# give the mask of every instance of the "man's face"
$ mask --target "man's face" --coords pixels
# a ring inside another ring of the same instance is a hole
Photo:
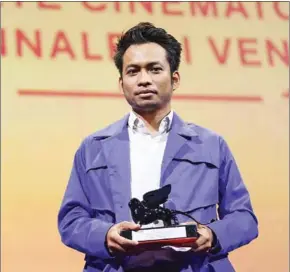
[[[166,57],[166,52],[164,48],[155,43],[145,43],[147,44],[134,45],[130,46],[126,51],[123,57],[123,64],[122,77],[119,82],[120,88],[123,92],[126,99],[133,109],[140,112],[153,112],[159,109],[170,107],[170,102],[173,90],[178,87],[179,81],[179,75],[177,71],[171,75],[170,67]]]

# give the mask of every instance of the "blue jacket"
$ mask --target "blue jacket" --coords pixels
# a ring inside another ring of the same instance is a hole
[[[177,210],[191,211],[191,215],[203,224],[214,221],[208,225],[215,233],[222,250],[215,254],[206,253],[198,255],[192,252],[185,253],[177,252],[183,265],[182,272],[198,271],[203,272],[209,271],[224,272],[235,271],[227,258],[227,253],[248,243],[258,236],[257,220],[252,209],[249,194],[241,177],[234,159],[225,141],[218,135],[211,131],[196,125],[183,122],[175,113],[174,115],[161,168],[161,176],[160,187],[170,183],[172,187],[170,198]],[[108,127],[87,137],[82,143],[75,155],[72,171],[58,216],[58,227],[63,243],[68,246],[84,253],[86,262],[84,272],[108,271],[107,272],[123,271],[122,263],[124,260],[116,258],[110,256],[104,243],[107,231],[115,223],[123,221],[132,221],[128,203],[131,199],[130,186],[130,172],[129,139],[127,127],[128,115]],[[181,216],[178,220],[182,222],[189,220]]]

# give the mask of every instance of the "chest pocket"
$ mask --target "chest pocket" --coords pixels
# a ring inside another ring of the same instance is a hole
[[[204,154],[188,153],[182,156],[175,156],[172,160],[172,172],[168,180],[172,186],[172,191],[170,195],[169,206],[171,201],[173,205],[171,206],[178,210],[189,213],[193,217],[202,224],[207,224],[217,219],[217,208],[219,196],[219,163],[209,154]],[[178,217],[180,222],[191,221],[191,219],[185,216],[179,215]]]
[[[98,155],[94,160],[90,161],[86,166],[86,176],[87,174],[86,185],[87,193],[91,207],[94,211],[95,217],[103,220],[107,222],[115,222],[115,215],[113,206],[112,197],[108,176],[109,174],[109,169],[105,160],[101,153],[99,157]]]

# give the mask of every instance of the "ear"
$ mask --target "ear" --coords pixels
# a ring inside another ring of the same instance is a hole
[[[119,85],[118,83],[119,87],[119,91],[123,93],[123,81],[121,75],[119,78]]]
[[[172,83],[173,91],[174,91],[179,87],[180,83],[180,75],[178,71],[174,71],[176,72],[173,72],[172,77]]]

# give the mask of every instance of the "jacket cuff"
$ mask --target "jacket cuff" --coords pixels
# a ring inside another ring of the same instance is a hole
[[[115,256],[110,253],[107,243],[107,235],[109,231],[113,226],[112,224],[108,229],[105,236],[104,245],[108,255],[109,256],[105,259],[115,259]]]
[[[220,252],[221,248],[221,246],[214,231],[209,227],[211,230],[213,235],[213,239],[212,246],[209,251],[210,254],[216,254]]]
[[[93,235],[94,239],[94,241],[91,241],[91,245],[98,245],[96,249],[94,250],[92,249],[91,251],[95,251],[95,255],[102,259],[112,259],[113,257],[109,252],[109,251],[106,245],[106,239],[108,231],[108,230],[114,225],[110,223],[106,223],[102,222],[102,225],[98,224],[97,227],[99,229],[96,229]],[[92,239],[92,234],[91,237]]]
[[[219,238],[221,237],[220,234],[220,227],[219,220],[218,220],[211,223],[206,226],[211,229],[213,236],[213,240],[212,247],[209,251],[210,254],[217,254],[221,252],[223,248]]]

